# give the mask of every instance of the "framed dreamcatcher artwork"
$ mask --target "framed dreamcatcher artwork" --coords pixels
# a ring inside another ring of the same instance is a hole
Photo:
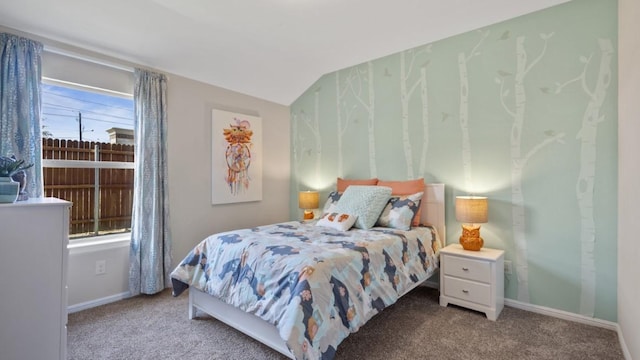
[[[262,121],[260,117],[231,112],[217,109],[212,109],[212,204],[220,204],[256,201],[262,200]]]

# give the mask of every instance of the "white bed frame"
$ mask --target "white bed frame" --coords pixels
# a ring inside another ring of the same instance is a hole
[[[198,309],[274,349],[288,357],[294,359],[285,342],[280,336],[276,327],[255,315],[243,311],[223,302],[212,296],[190,286],[189,291],[189,319],[194,319]],[[437,230],[443,246],[446,242],[445,209],[445,203],[444,184],[426,184],[425,194],[426,202],[422,212],[421,223],[434,226]],[[416,284],[401,295],[407,293],[420,284]],[[430,279],[438,278],[437,271]],[[437,282],[426,284],[432,287]]]

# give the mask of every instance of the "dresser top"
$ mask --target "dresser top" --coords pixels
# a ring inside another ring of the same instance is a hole
[[[504,250],[493,249],[484,247],[478,251],[474,251],[464,250],[460,244],[451,244],[440,250],[440,253],[444,253],[478,259],[490,260],[495,261],[504,256]]]
[[[71,206],[72,202],[56,198],[50,197],[42,197],[40,198],[31,198],[27,200],[23,201],[18,201],[14,203],[4,203],[0,204],[0,208],[16,207],[33,206]]]

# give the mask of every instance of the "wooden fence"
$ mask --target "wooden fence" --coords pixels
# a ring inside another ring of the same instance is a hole
[[[100,234],[130,230],[131,224],[134,173],[133,169],[56,168],[55,168],[44,167],[43,172],[45,196],[52,196],[73,202],[70,214],[70,235],[78,237],[88,235],[95,234],[95,202],[98,201],[98,229]],[[91,142],[84,142],[46,138],[43,141],[43,159],[72,160],[81,160],[107,162],[134,162],[134,145],[129,145]],[[96,172],[99,172],[99,196],[96,200],[95,192]],[[98,149],[98,159],[96,160],[96,145]]]

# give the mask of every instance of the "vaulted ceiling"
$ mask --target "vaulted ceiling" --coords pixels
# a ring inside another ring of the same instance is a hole
[[[337,70],[568,1],[564,0],[272,0],[122,0],[97,1],[75,0],[3,0],[0,4],[0,25],[214,85],[285,105],[289,105],[322,75]]]

